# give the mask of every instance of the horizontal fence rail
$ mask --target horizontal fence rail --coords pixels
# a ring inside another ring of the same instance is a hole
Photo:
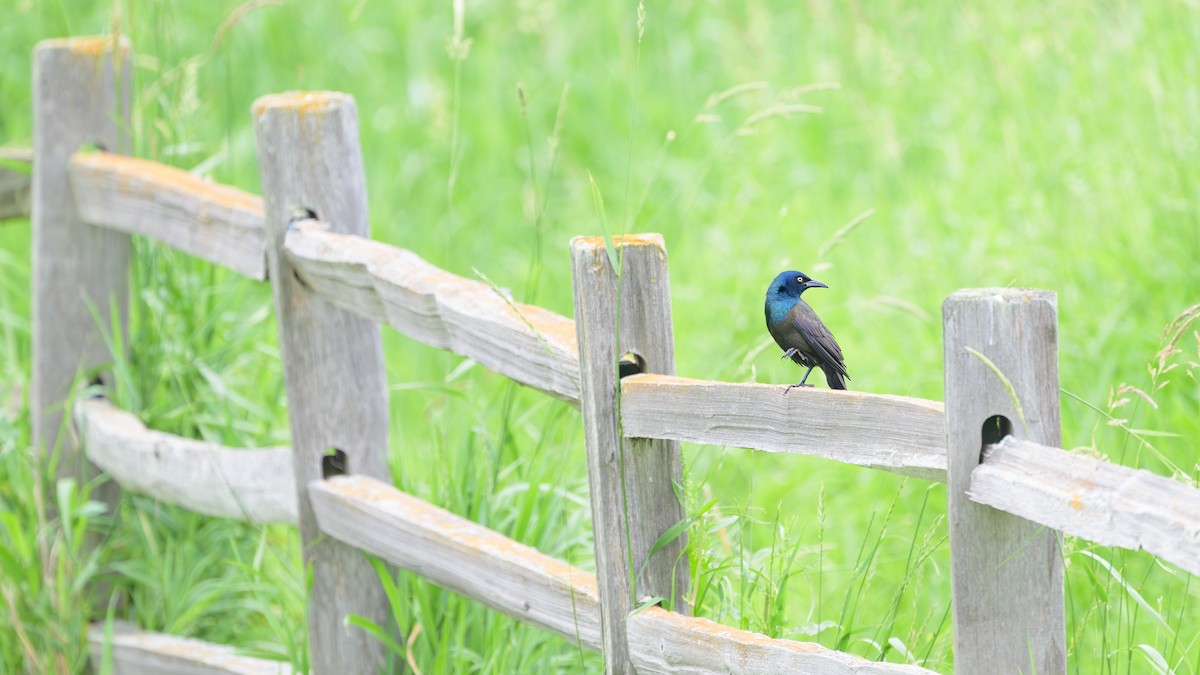
[[[972,472],[968,495],[972,501],[990,506],[1065,533],[1103,545],[1136,550],[1143,549],[1194,574],[1200,574],[1200,491],[1174,479],[1010,437],[986,450],[982,464]]]
[[[600,613],[595,576],[401,492],[388,484],[363,476],[344,476],[310,484],[310,493],[322,532],[521,621],[535,625],[595,651],[600,648]],[[873,662],[814,644],[775,639],[653,607],[628,619],[630,658],[640,673],[732,673],[799,672],[832,675],[920,674],[932,672],[920,667]]]
[[[75,416],[86,456],[123,488],[208,515],[235,518],[257,523],[297,523],[297,509],[291,449],[287,447],[249,450],[229,448],[149,430],[133,415],[118,409],[103,399],[88,399],[77,403]]]
[[[741,447],[773,452],[808,454],[857,465],[944,482],[946,466],[944,405],[922,399],[848,391],[806,389],[785,394],[783,385],[720,382],[659,375],[636,375],[622,379],[621,409],[622,431],[626,437],[664,438],[703,444]]]
[[[514,302],[499,289],[442,270],[409,251],[358,236],[331,233],[315,220],[297,223],[286,235],[284,250],[293,269],[313,292],[358,315],[385,324],[418,341],[465,356],[502,375],[566,401],[579,404],[579,360],[573,321],[540,307]]]
[[[185,171],[159,163],[105,152],[74,154],[68,168],[72,189],[78,210],[85,221],[97,226],[156,239],[179,250],[228,268],[251,278],[261,280],[266,278],[264,213],[262,198],[233,187],[212,182]]]
[[[0,150],[0,220],[27,217],[30,213],[30,192],[33,154],[31,150],[4,148]]]
[[[293,671],[290,665],[281,662],[239,655],[234,648],[193,639],[140,630],[126,624],[114,625],[110,641],[104,625],[96,624],[87,629],[90,655],[97,672],[108,656],[113,675],[292,675]]]

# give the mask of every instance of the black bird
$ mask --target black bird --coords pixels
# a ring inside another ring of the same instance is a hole
[[[846,389],[845,380],[849,379],[842,352],[834,337],[807,303],[801,299],[802,292],[810,288],[829,288],[825,284],[797,271],[785,271],[778,275],[767,290],[765,306],[766,323],[769,331],[776,342],[785,352],[782,358],[790,358],[796,363],[808,369],[800,382],[786,388],[785,394],[795,387],[814,386],[805,382],[814,367],[821,368],[831,389]]]

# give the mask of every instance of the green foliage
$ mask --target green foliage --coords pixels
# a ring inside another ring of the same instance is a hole
[[[1059,293],[1064,443],[1119,462],[1194,481],[1200,436],[1200,341],[1194,336],[1200,252],[1199,153],[1200,16],[1184,3],[856,4],[775,1],[569,4],[520,0],[446,5],[345,0],[317,3],[16,0],[1,24],[0,144],[29,145],[30,50],[40,38],[121,30],[135,46],[134,151],[255,192],[259,188],[249,105],[258,95],[291,89],[340,89],[357,98],[375,235],[467,277],[478,275],[565,315],[572,314],[566,242],[573,235],[662,231],[670,251],[679,373],[713,379],[791,382],[794,366],[779,362],[760,319],[763,285],[782,268],[800,268],[832,286],[811,299],[843,345],[856,389],[937,398],[942,396],[941,300],[957,288],[1018,285],[1053,289]],[[812,459],[690,447],[686,451],[694,606],[723,623],[943,670],[951,666],[944,488]],[[111,613],[103,598],[80,606],[81,588],[105,581],[121,600],[111,614],[146,626],[216,640],[305,666],[302,575],[294,532],[210,520],[128,495],[108,518],[88,504],[94,485],[58,485],[33,457],[23,416],[0,414],[0,671],[77,672],[83,661],[82,622]],[[589,567],[591,542],[578,414],[452,357],[384,332],[392,396],[392,468],[400,488],[580,566]],[[128,358],[115,357],[113,399],[157,429],[239,446],[286,443],[287,425],[269,289],[138,240],[133,289]],[[1192,578],[1145,555],[1066,541],[1070,657],[1072,672],[1200,672],[1200,605]],[[595,657],[402,573],[392,577],[396,666],[423,672],[593,670]],[[29,363],[28,228],[0,224],[0,405],[13,385],[27,390]],[[48,494],[69,507],[53,519],[38,510]],[[90,530],[104,542],[95,556],[83,552],[81,533]]]

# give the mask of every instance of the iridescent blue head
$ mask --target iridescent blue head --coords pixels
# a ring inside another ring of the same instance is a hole
[[[766,312],[768,322],[774,323],[782,321],[800,299],[803,292],[810,288],[829,288],[826,284],[813,279],[802,272],[790,270],[781,273],[775,277],[767,291],[766,298]]]

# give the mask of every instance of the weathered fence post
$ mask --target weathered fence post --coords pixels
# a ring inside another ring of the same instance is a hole
[[[1007,435],[1056,447],[1061,445],[1057,353],[1057,315],[1055,294],[1047,291],[1008,289],[975,289],[956,292],[944,302],[945,404],[948,439],[948,487],[955,671],[961,675],[989,673],[1063,674],[1066,670],[1063,569],[1057,533],[1032,522],[970,501],[967,496],[972,471],[981,463],[981,449]]]
[[[682,481],[679,445],[676,441],[640,439],[623,440],[620,426],[618,361],[624,354],[635,354],[644,372],[674,375],[673,333],[665,246],[660,234],[617,237],[611,243],[620,270],[615,269],[604,238],[579,236],[571,242],[576,326],[580,356],[581,406],[584,424],[606,670],[607,674],[631,672],[625,626],[626,616],[645,597],[661,597],[678,612],[689,613],[685,597],[689,581],[689,567],[682,534],[650,558],[649,554],[658,537],[686,516],[675,487]]]
[[[323,479],[323,465],[341,465],[339,470],[391,482],[387,462],[388,407],[384,364],[378,324],[354,316],[307,290],[295,275],[282,246],[295,209],[309,209],[338,232],[369,236],[364,172],[359,144],[356,109],[352,96],[337,93],[317,92],[263,96],[253,106],[268,237],[268,272],[274,292],[287,395],[304,557],[312,575],[308,622],[313,672],[320,674],[375,674],[385,664],[385,647],[365,632],[344,624],[347,614],[358,614],[387,629],[391,615],[376,573],[361,552],[320,534],[308,496],[308,483]]]
[[[76,208],[67,176],[70,157],[85,144],[97,143],[114,152],[128,152],[129,100],[132,61],[129,45],[109,36],[45,40],[35,48],[33,86],[34,152],[31,207],[32,232],[32,338],[33,366],[30,404],[35,448],[49,454],[61,442],[59,477],[75,477],[82,483],[95,474],[69,433],[60,439],[64,411],[72,384],[80,370],[92,368],[113,360],[103,335],[115,311],[124,334],[128,307],[129,236],[89,225],[82,220]],[[115,506],[117,491],[113,483],[92,496]]]

